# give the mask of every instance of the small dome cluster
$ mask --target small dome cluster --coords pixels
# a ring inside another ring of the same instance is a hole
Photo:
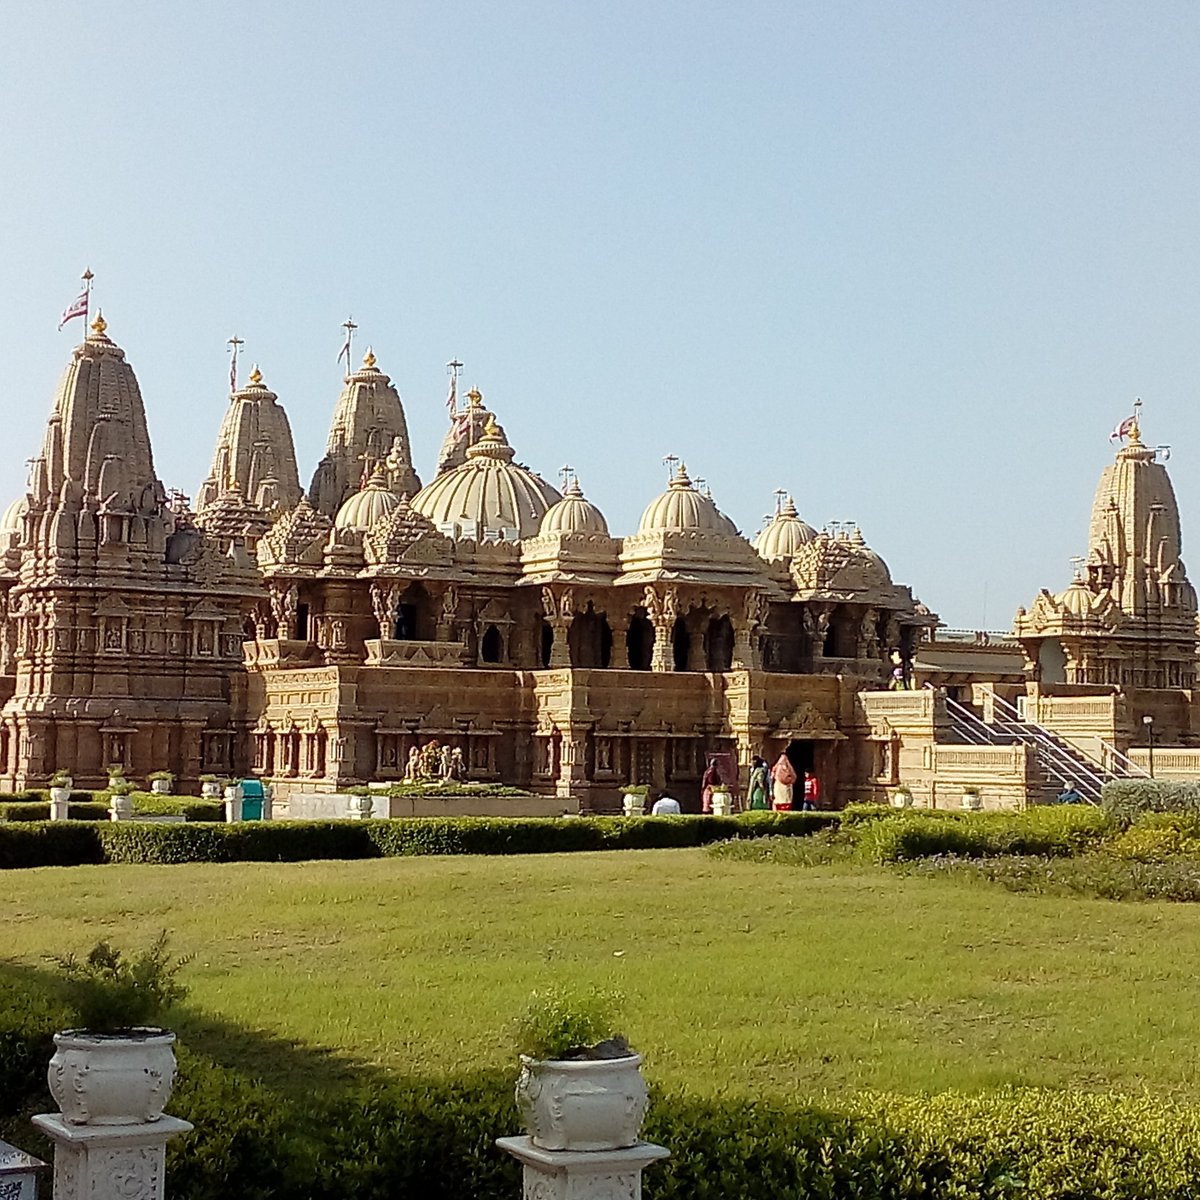
[[[338,510],[334,520],[334,528],[344,530],[365,531],[387,518],[400,503],[400,497],[388,488],[386,478],[382,469],[377,467],[362,488],[347,499]]]
[[[753,544],[756,552],[767,561],[792,558],[798,553],[801,547],[813,541],[817,535],[815,530],[799,518],[793,498],[789,495],[779,510],[758,535]]]
[[[609,531],[605,518],[597,507],[585,499],[577,479],[573,479],[566,489],[563,498],[549,508],[542,519],[538,532],[539,537],[574,534],[599,534],[608,537]]]

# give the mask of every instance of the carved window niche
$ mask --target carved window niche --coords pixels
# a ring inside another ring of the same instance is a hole
[[[103,616],[100,622],[100,644],[103,653],[123,653],[125,649],[128,620],[123,617]]]
[[[274,735],[269,727],[256,730],[253,736],[254,742],[254,768],[257,773],[271,774],[274,770]]]
[[[615,775],[615,738],[604,736],[597,736],[594,743],[595,751],[595,773],[596,777]]]
[[[129,769],[133,766],[130,752],[132,731],[118,730],[102,730],[102,740],[103,762],[106,767],[116,765]]]
[[[539,778],[550,779],[557,776],[559,767],[559,740],[557,735],[541,734],[534,737],[534,775]]]
[[[201,734],[201,770],[206,773],[223,774],[231,774],[233,769],[233,732],[226,730],[207,730]]]

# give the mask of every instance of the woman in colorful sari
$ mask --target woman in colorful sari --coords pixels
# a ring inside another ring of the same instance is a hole
[[[774,765],[771,772],[773,783],[772,807],[779,811],[790,811],[793,806],[793,787],[797,779],[797,774],[786,754],[782,753]]]
[[[761,757],[754,756],[749,777],[747,796],[747,806],[749,810],[765,810],[769,809],[768,789],[769,777],[767,765]]]

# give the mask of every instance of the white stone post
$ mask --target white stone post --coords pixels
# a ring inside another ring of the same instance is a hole
[[[32,1124],[54,1142],[53,1200],[164,1200],[165,1143],[176,1134],[189,1132],[193,1127],[189,1122],[166,1115],[153,1122],[130,1125],[71,1125],[58,1113],[35,1115]]]
[[[225,788],[224,796],[225,800],[226,818],[227,823],[234,823],[242,821],[242,808],[244,792],[240,783]]]
[[[131,820],[133,813],[133,800],[127,795],[113,795],[110,800],[109,812],[111,821]]]
[[[535,1146],[528,1136],[498,1138],[496,1145],[523,1164],[523,1200],[641,1200],[641,1174],[647,1165],[670,1156],[666,1147],[640,1141],[630,1148],[602,1151],[548,1151]],[[65,1200],[56,1193],[54,1200]]]

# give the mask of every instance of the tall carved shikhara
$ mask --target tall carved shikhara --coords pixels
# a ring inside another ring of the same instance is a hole
[[[0,787],[39,785],[55,769],[71,770],[79,787],[100,784],[114,761],[134,777],[167,768],[188,788],[201,773],[260,772],[287,786],[340,787],[348,782],[401,776],[411,747],[435,738],[460,749],[472,778],[510,781],[596,805],[610,803],[625,781],[685,789],[700,777],[709,753],[735,754],[744,765],[769,744],[804,738],[827,782],[849,797],[868,787],[872,767],[853,693],[880,684],[933,620],[855,531],[817,533],[783,502],[752,546],[680,465],[630,537],[616,538],[574,477],[563,494],[521,463],[478,390],[449,431],[435,478],[423,488],[415,472],[401,398],[370,352],[344,382],[324,456],[303,493],[287,416],[257,369],[230,398],[194,512],[157,479],[140,391],[133,371],[99,318],[64,374],[27,490],[0,522]]]

